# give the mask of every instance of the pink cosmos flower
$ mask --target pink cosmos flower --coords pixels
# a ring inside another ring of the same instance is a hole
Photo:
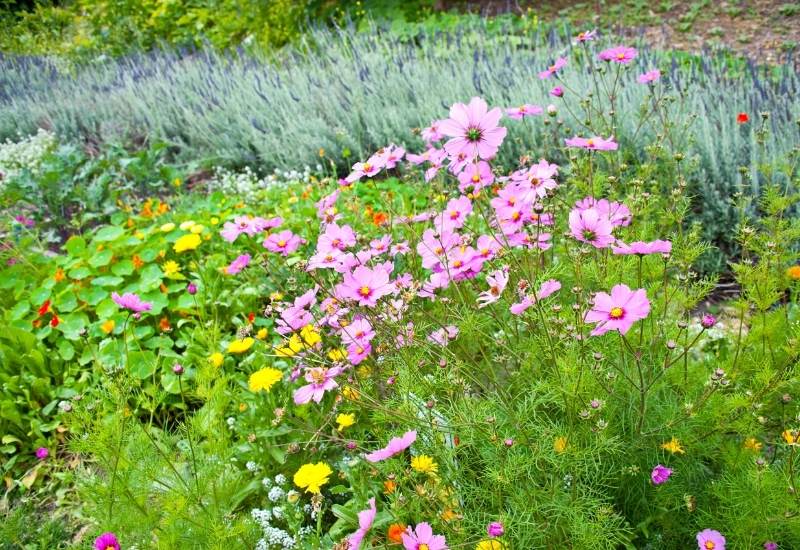
[[[364,162],[358,162],[353,165],[351,173],[345,178],[347,181],[353,183],[358,181],[364,177],[373,177],[378,174],[385,165],[385,160],[378,156],[374,155]]]
[[[453,325],[448,325],[430,333],[427,339],[431,342],[441,346],[446,346],[449,342],[457,337],[459,333],[459,329]]]
[[[229,275],[233,275],[237,274],[243,270],[250,263],[251,257],[249,254],[245,254],[239,256],[229,265],[225,269],[225,273]]]
[[[647,297],[645,289],[631,290],[626,284],[619,284],[612,287],[610,295],[604,292],[599,292],[594,296],[593,309],[587,312],[584,321],[598,324],[592,331],[590,335],[597,336],[612,330],[618,330],[622,335],[626,334],[634,322],[646,318],[650,311],[650,302]]]
[[[628,226],[632,220],[632,215],[629,209],[625,204],[617,202],[611,202],[606,199],[597,200],[592,197],[587,197],[575,203],[576,207],[581,210],[592,208],[596,209],[601,215],[608,218],[613,226]]]
[[[404,451],[412,445],[416,441],[417,435],[417,431],[413,430],[405,433],[404,436],[392,438],[387,445],[387,446],[381,449],[365,455],[365,459],[371,463],[376,463],[392,457]]]
[[[226,222],[219,234],[228,242],[234,242],[240,234],[245,234],[252,236],[267,229],[277,227],[283,223],[283,219],[279,217],[275,217],[268,220],[260,217],[253,217],[244,215],[234,218],[233,222]]]
[[[390,145],[382,149],[375,155],[383,165],[386,170],[395,168],[398,162],[401,161],[405,154],[405,149],[394,144],[390,144]]]
[[[493,183],[494,177],[490,165],[484,161],[470,164],[458,175],[459,183],[459,189],[463,194],[468,191],[475,192]]]
[[[548,191],[554,189],[558,186],[554,178],[557,174],[559,169],[558,165],[549,163],[542,158],[538,163],[531,166],[527,169],[519,170],[511,175],[511,181],[522,185],[522,188],[530,190],[532,196],[527,196],[525,201],[532,202],[537,198],[541,199],[546,197]]]
[[[374,522],[377,513],[375,499],[373,496],[368,502],[370,507],[358,513],[359,527],[357,531],[348,537],[349,550],[359,550],[362,542]]]
[[[374,239],[370,241],[370,253],[375,257],[388,252],[392,241],[392,236],[387,234],[378,239]]]
[[[507,285],[509,278],[508,268],[506,265],[504,268],[493,272],[486,277],[486,280],[489,285],[489,289],[480,293],[477,299],[480,308],[486,307],[488,305],[497,302]]]
[[[672,245],[671,241],[657,240],[650,242],[646,242],[638,241],[628,244],[618,241],[616,246],[612,246],[613,253],[617,255],[632,255],[665,254],[670,254],[672,249]]]
[[[307,325],[312,324],[314,320],[313,317],[308,309],[316,303],[316,295],[318,291],[318,287],[314,287],[296,298],[291,306],[287,307],[280,312],[280,316],[276,321],[276,331],[280,334],[285,335],[297,330],[301,329]]]
[[[296,405],[305,404],[312,400],[318,403],[321,401],[326,391],[332,390],[338,387],[338,383],[333,379],[340,374],[344,370],[340,367],[315,367],[306,369],[305,380],[310,383],[294,391],[293,398]]]
[[[351,344],[347,347],[348,361],[353,365],[358,365],[371,354],[372,348],[370,343],[359,343],[358,342]]]
[[[601,215],[597,209],[591,208],[582,210],[575,208],[569,213],[569,223],[571,235],[579,241],[588,243],[597,248],[605,248],[613,244],[615,240],[612,234],[613,227],[608,217]]]
[[[40,460],[44,460],[48,458],[49,454],[49,450],[47,448],[43,447],[39,447],[38,449],[37,447],[35,454],[36,458]]]
[[[427,269],[433,269],[437,267],[441,267],[446,261],[448,252],[460,244],[460,238],[457,234],[450,232],[444,232],[438,235],[433,229],[428,229],[423,232],[422,240],[417,244],[416,250],[422,259],[422,266]]]
[[[473,264],[477,264],[477,268],[473,266],[473,269],[478,270],[487,261],[494,259],[502,246],[497,237],[488,235],[482,235],[478,237],[476,244],[475,254],[473,258]]]
[[[342,333],[341,338],[344,345],[349,345],[355,343],[359,343],[364,344],[369,342],[375,337],[375,333],[371,324],[367,319],[363,318],[356,319],[350,324],[342,329]]]
[[[342,251],[356,244],[356,235],[352,228],[348,225],[339,226],[335,223],[326,224],[325,231],[319,237],[317,241],[317,252],[329,252],[333,250],[337,250]]]
[[[621,64],[629,64],[637,55],[637,51],[635,48],[623,46],[619,46],[611,48],[602,51],[598,54],[598,58],[603,61],[620,63]]]
[[[644,73],[637,78],[638,83],[647,84],[654,83],[660,79],[661,73],[659,70],[655,69]]]
[[[595,136],[587,139],[574,136],[576,137],[565,139],[565,144],[570,147],[583,148],[583,149],[603,151],[616,150],[618,149],[618,145],[612,137],[605,139],[599,136]]]
[[[696,534],[696,537],[699,550],[725,550],[726,540],[722,534],[715,530],[706,529]]]
[[[510,118],[516,120],[520,120],[527,116],[543,115],[544,109],[540,106],[529,104],[524,104],[517,108],[506,108],[506,115]]]
[[[440,156],[443,158],[447,155],[445,151],[441,149],[437,149],[433,147],[429,147],[426,151],[421,154],[417,154],[409,153],[406,156],[406,160],[410,163],[414,165],[419,165],[432,160],[430,159],[436,158]]]
[[[581,43],[587,42],[595,39],[597,35],[597,30],[592,30],[590,31],[584,31],[579,33],[575,38],[576,42]]]
[[[554,97],[563,97],[564,93],[564,89],[560,86],[556,86],[550,90],[549,94]]]
[[[94,542],[93,546],[95,550],[120,550],[120,545],[117,538],[115,534],[111,532],[105,532],[96,538]]]
[[[541,233],[534,235],[526,231],[520,231],[506,236],[506,238],[510,247],[523,247],[529,249],[533,249],[548,250],[553,245],[550,243],[551,233]]]
[[[399,255],[404,255],[410,252],[411,250],[409,246],[408,241],[403,241],[392,245],[390,249],[390,256],[394,258]]]
[[[490,204],[493,208],[501,229],[504,234],[509,235],[519,231],[532,212],[533,200],[533,195],[527,187],[518,183],[513,182],[499,190],[496,197],[490,200]]]
[[[112,299],[117,305],[136,314],[152,310],[152,303],[142,301],[138,295],[133,293],[125,293],[121,296],[116,292],[112,292]]]
[[[669,479],[673,472],[673,470],[658,463],[653,469],[651,473],[651,480],[654,485],[660,485],[664,483]]]
[[[441,134],[439,128],[442,122],[441,120],[437,120],[431,122],[430,126],[422,129],[420,134],[423,140],[427,143],[432,143],[440,141],[445,136]]]
[[[561,284],[558,280],[550,279],[542,283],[535,295],[526,295],[521,302],[513,304],[510,308],[511,313],[515,315],[520,315],[534,304],[548,297],[559,290],[561,289]]]
[[[299,246],[305,242],[302,238],[294,234],[290,230],[285,230],[278,233],[270,234],[263,243],[264,248],[268,249],[269,251],[287,256],[299,248]]]
[[[362,265],[357,267],[350,273],[345,273],[343,282],[336,287],[337,293],[341,298],[357,301],[359,305],[371,307],[375,306],[378,299],[394,292],[395,288],[390,282],[390,273],[383,267],[377,266],[373,269]]]
[[[567,65],[568,60],[564,57],[560,57],[549,67],[544,71],[540,72],[538,76],[541,79],[548,79],[555,74],[562,68]]]
[[[507,132],[506,128],[497,126],[503,112],[498,108],[489,110],[485,101],[475,96],[468,105],[461,103],[454,104],[450,110],[450,118],[442,122],[440,129],[443,134],[452,138],[443,146],[450,157],[455,157],[460,153],[465,154],[467,158],[471,159],[477,156],[483,159],[489,159],[495,155]]]
[[[416,525],[414,529],[409,526],[406,531],[401,536],[405,550],[448,550],[445,537],[441,535],[434,535],[431,527],[428,523],[424,522]]]
[[[340,250],[334,249],[327,251],[319,251],[310,257],[306,269],[308,271],[312,271],[316,269],[335,269],[341,265],[343,254]]]
[[[321,198],[315,205],[317,209],[317,217],[326,221],[326,223],[330,223],[336,220],[328,220],[333,210],[335,213],[335,205],[340,195],[340,190],[336,189],[331,193]]]
[[[471,270],[472,261],[476,251],[470,246],[463,246],[463,245],[453,249],[448,255],[445,269],[447,276],[455,280],[461,280],[459,276]]]

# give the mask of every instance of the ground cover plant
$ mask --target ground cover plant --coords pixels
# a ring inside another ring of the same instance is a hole
[[[407,550],[570,548],[792,548],[800,545],[796,483],[800,420],[797,402],[798,304],[797,135],[774,136],[784,112],[736,110],[715,126],[720,144],[739,139],[748,147],[728,151],[740,183],[726,201],[726,231],[738,254],[723,256],[740,292],[719,308],[707,301],[720,277],[699,269],[714,249],[696,212],[697,127],[679,123],[683,103],[693,101],[690,86],[676,96],[682,73],[659,69],[658,58],[624,45],[605,46],[592,31],[574,36],[575,48],[528,68],[527,94],[504,100],[465,93],[449,102],[412,103],[405,137],[367,148],[403,119],[362,120],[363,146],[324,142],[329,123],[318,124],[316,156],[294,155],[314,168],[268,175],[223,166],[198,178],[156,153],[106,153],[108,170],[126,177],[125,193],[108,195],[114,207],[48,240],[53,213],[46,200],[10,210],[3,234],[0,426],[7,496],[27,510],[44,495],[62,519],[43,528],[39,545],[107,548],[403,548]],[[42,135],[0,149],[9,194],[46,173],[59,139]],[[8,544],[36,544],[20,533],[19,511],[8,516]],[[348,150],[347,171],[330,152]],[[125,170],[136,157],[145,173]],[[284,126],[287,144],[297,129]]]

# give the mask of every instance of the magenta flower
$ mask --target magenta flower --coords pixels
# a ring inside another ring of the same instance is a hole
[[[49,454],[49,450],[48,449],[44,447],[39,447],[41,448],[37,448],[36,453],[35,451],[36,458],[40,460],[44,460],[48,458]]]
[[[94,550],[120,550],[120,545],[117,538],[115,534],[111,532],[106,532],[97,537],[94,542]]]
[[[146,311],[150,311],[152,308],[152,303],[144,302],[137,294],[131,293],[125,293],[121,296],[116,292],[112,292],[112,299],[117,305],[134,313],[139,314]]]
[[[527,116],[532,116],[544,114],[544,109],[540,106],[529,104],[524,104],[517,108],[506,108],[506,115],[510,118],[516,120],[520,120]]]
[[[696,537],[699,550],[725,550],[726,539],[722,534],[715,530],[710,529],[706,529],[696,534]]]
[[[372,239],[369,244],[370,244],[370,248],[369,252],[375,257],[385,253],[389,251],[389,248],[392,242],[392,236],[388,234],[378,239]]]
[[[776,542],[772,541],[768,541],[763,544],[764,550],[778,550],[778,545]]]
[[[713,327],[716,323],[716,319],[713,315],[709,314],[705,314],[701,319],[701,326],[705,329],[709,329]]]
[[[544,71],[540,72],[538,76],[541,79],[548,79],[555,74],[562,68],[567,65],[568,60],[564,57],[560,57],[549,67]]]
[[[655,69],[644,73],[637,78],[637,82],[644,84],[650,84],[655,82],[660,79],[661,73],[659,70]]]
[[[356,365],[360,364],[365,359],[369,356],[372,350],[371,344],[355,342],[347,346],[348,360],[351,364]]]
[[[371,324],[366,318],[358,318],[342,329],[342,334],[341,336],[343,344],[347,346],[351,344],[358,343],[363,345],[369,342],[375,337],[375,333]]]
[[[497,270],[493,272],[486,277],[486,281],[489,285],[489,289],[480,293],[477,299],[479,309],[498,301],[506,287],[509,279],[508,268],[506,267],[503,269]]]
[[[442,122],[440,129],[443,134],[452,138],[443,147],[450,157],[456,157],[462,152],[469,160],[477,156],[483,159],[488,159],[494,156],[505,137],[507,132],[506,128],[497,126],[503,112],[498,108],[489,110],[485,101],[477,97],[473,97],[468,106],[462,103],[455,103],[450,110],[450,118]]]
[[[470,191],[474,193],[483,188],[493,183],[495,178],[490,166],[486,161],[480,161],[479,162],[470,164],[458,175],[459,183],[459,190],[463,193]]]
[[[618,241],[616,245],[612,247],[613,253],[617,255],[639,255],[641,256],[651,254],[670,254],[672,249],[672,245],[671,241],[657,240],[650,242],[635,241],[629,244]]]
[[[658,463],[653,469],[651,473],[651,480],[654,485],[660,485],[664,483],[669,479],[673,472],[673,470],[662,465]]]
[[[592,208],[583,210],[576,208],[569,213],[569,224],[571,235],[579,241],[590,244],[596,248],[605,248],[613,244],[615,240],[612,234],[613,227],[608,217],[602,215],[596,209]]]
[[[445,537],[441,535],[434,535],[431,527],[428,523],[424,522],[416,525],[414,529],[409,526],[406,531],[402,535],[402,539],[405,550],[448,550]]]
[[[287,307],[280,312],[280,316],[276,322],[276,331],[280,334],[285,335],[297,330],[301,329],[307,325],[312,324],[314,320],[308,309],[316,303],[316,294],[319,288],[315,287],[307,291],[300,296],[296,297],[292,305]]]
[[[342,298],[357,301],[359,305],[371,307],[375,306],[378,299],[394,292],[396,288],[390,282],[390,274],[383,266],[377,266],[373,269],[362,265],[357,267],[350,273],[345,273],[343,282],[336,287],[337,294]]]
[[[296,405],[305,404],[312,400],[318,403],[321,401],[326,391],[332,390],[338,387],[338,383],[333,378],[337,376],[344,370],[340,367],[315,367],[306,369],[305,380],[310,383],[294,391],[293,398]]]
[[[358,181],[364,177],[373,177],[378,174],[385,165],[385,159],[378,155],[374,155],[364,162],[358,162],[353,165],[351,173],[345,178],[348,182],[353,183]]]
[[[279,253],[286,256],[298,249],[300,245],[304,243],[304,240],[287,229],[278,233],[271,234],[263,241],[263,247],[274,253]]]
[[[629,225],[632,219],[632,215],[629,209],[625,204],[617,202],[610,202],[606,199],[597,200],[592,197],[588,197],[576,202],[576,207],[581,210],[592,208],[596,209],[601,215],[610,219],[612,226],[625,226]]]
[[[504,525],[500,522],[491,522],[487,527],[487,533],[489,537],[494,538],[502,536],[504,533]]]
[[[597,35],[597,30],[592,30],[590,31],[585,31],[581,32],[577,35],[575,39],[577,43],[582,43],[594,40]]]
[[[560,86],[555,86],[557,87],[552,88],[549,93],[551,96],[558,97],[563,97],[564,93],[564,89]]]
[[[359,550],[362,542],[372,525],[375,519],[377,513],[375,499],[373,496],[368,502],[370,507],[358,513],[359,527],[357,531],[348,537],[349,550]]]
[[[376,153],[375,158],[379,159],[378,161],[386,170],[395,168],[398,162],[401,161],[405,154],[405,150],[404,148],[391,144]]]
[[[416,440],[417,434],[415,430],[405,432],[404,436],[392,438],[387,445],[387,446],[381,449],[365,455],[365,458],[368,462],[375,463],[388,459],[404,451],[412,445]]]
[[[611,330],[617,330],[622,334],[626,334],[634,322],[646,318],[650,311],[650,303],[647,297],[645,289],[631,290],[627,285],[619,284],[613,287],[610,295],[604,292],[600,292],[595,295],[593,302],[593,309],[587,312],[585,318],[586,322],[598,324],[590,334],[596,336],[604,334]]]
[[[225,269],[225,273],[229,275],[233,275],[237,274],[243,270],[250,263],[251,257],[249,254],[245,254],[239,256],[229,265]]]
[[[416,245],[416,250],[422,259],[422,266],[427,269],[434,269],[442,267],[442,263],[446,263],[448,253],[454,248],[460,244],[460,236],[451,232],[444,232],[438,236],[432,229],[428,229],[423,232],[422,240]]]
[[[603,61],[620,63],[621,64],[629,64],[637,55],[637,50],[631,47],[621,46],[610,48],[602,51],[598,54],[598,58]]]
[[[618,150],[618,145],[611,136],[607,140],[599,136],[595,136],[590,138],[581,138],[576,136],[574,137],[565,139],[565,144],[569,147],[584,148],[582,149],[605,151],[614,150]]]

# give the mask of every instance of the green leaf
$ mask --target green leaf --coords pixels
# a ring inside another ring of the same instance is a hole
[[[91,284],[95,286],[108,287],[113,287],[121,285],[124,281],[123,277],[111,276],[102,276],[96,278],[92,280]]]
[[[112,274],[119,276],[123,276],[132,274],[134,270],[134,265],[132,261],[125,259],[127,260],[122,260],[114,264],[111,268]]]
[[[120,237],[125,233],[124,229],[118,226],[104,226],[98,230],[93,239],[93,242],[109,242],[115,240]]]
[[[93,267],[102,267],[108,265],[111,261],[113,254],[111,250],[106,249],[99,252],[92,256],[89,260],[89,264]]]
[[[61,357],[66,361],[72,360],[75,355],[75,350],[72,344],[67,340],[61,340],[58,345],[58,350]]]
[[[86,248],[86,241],[82,237],[78,236],[71,236],[64,245],[64,249],[72,256],[77,256],[83,254]]]
[[[156,355],[152,351],[146,350],[141,351],[133,351],[129,353],[128,372],[133,376],[141,380],[148,378],[156,371],[157,361]]]
[[[141,292],[147,292],[159,288],[162,281],[163,273],[161,269],[158,265],[153,264],[145,266],[142,270],[139,286]]]
[[[91,270],[87,267],[78,267],[73,269],[68,272],[68,276],[72,279],[77,280],[81,280],[87,278],[91,274]]]

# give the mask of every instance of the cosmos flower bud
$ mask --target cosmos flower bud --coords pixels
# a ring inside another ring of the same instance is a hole
[[[487,527],[487,533],[489,537],[494,538],[502,536],[504,533],[504,525],[500,522],[491,522]]]

